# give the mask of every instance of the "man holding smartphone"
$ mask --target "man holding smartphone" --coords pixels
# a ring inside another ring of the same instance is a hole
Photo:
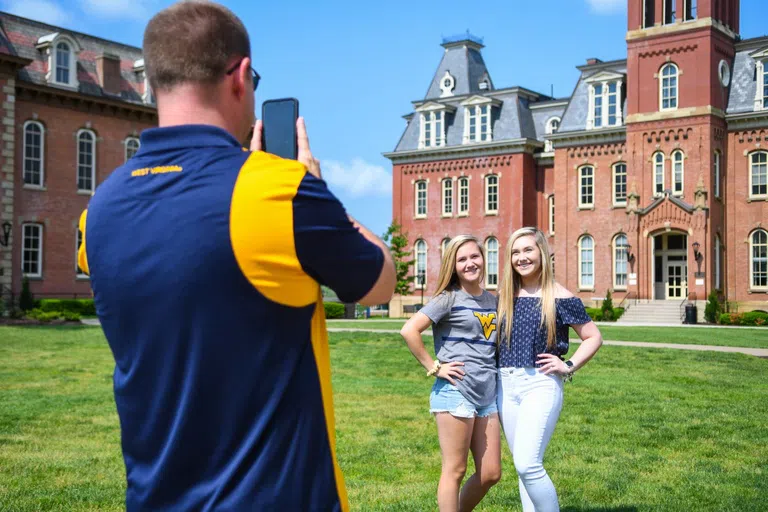
[[[159,127],[142,132],[140,151],[100,185],[81,218],[82,242],[79,265],[90,274],[97,312],[116,362],[113,379],[127,477],[126,510],[280,510],[325,511],[348,510],[344,481],[336,459],[328,344],[319,283],[331,286],[342,300],[370,305],[388,302],[394,290],[395,271],[387,246],[367,230],[350,219],[322,180],[318,161],[312,156],[303,119],[297,120],[298,161],[282,159],[261,151],[262,123],[254,123],[254,93],[259,77],[252,67],[249,37],[241,21],[225,7],[209,2],[180,2],[158,13],[148,24],[144,38],[145,67],[158,104]],[[253,128],[251,151],[241,146]]]

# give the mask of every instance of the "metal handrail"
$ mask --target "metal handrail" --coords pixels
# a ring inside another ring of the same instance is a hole
[[[696,292],[692,292],[691,294],[687,294],[685,298],[681,301],[679,308],[680,314],[680,318],[681,322],[683,322],[685,318],[685,312],[684,307],[687,303],[691,302],[689,298],[690,295],[694,296],[693,297],[693,302],[697,301],[697,296]]]
[[[629,304],[628,299],[630,299],[634,294],[635,293],[630,291],[623,297],[622,301],[618,304],[617,308],[622,308],[624,303],[627,302],[627,307],[626,305],[625,311],[629,309]],[[637,302],[637,298],[635,298],[635,305]]]

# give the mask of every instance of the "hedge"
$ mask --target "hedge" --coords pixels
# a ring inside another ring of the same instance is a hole
[[[95,307],[93,299],[41,299],[40,302],[39,309],[45,312],[52,312],[56,311],[61,312],[68,312],[77,313],[82,316],[95,316],[96,314]]]
[[[591,308],[587,307],[589,308],[585,308],[587,313],[593,321],[603,321],[603,313],[601,308]],[[613,318],[610,320],[604,320],[607,321],[616,321],[621,317],[624,312],[625,308],[613,308]]]
[[[324,302],[325,315],[327,319],[338,319],[344,317],[345,310],[345,306],[340,303],[328,302]]]
[[[753,311],[754,312],[738,313],[722,313],[720,316],[720,324],[725,325],[757,326],[768,327],[768,313]]]
[[[26,313],[27,318],[35,319],[41,322],[45,323],[62,318],[67,321],[80,321],[80,313],[69,311],[45,311],[36,307]]]

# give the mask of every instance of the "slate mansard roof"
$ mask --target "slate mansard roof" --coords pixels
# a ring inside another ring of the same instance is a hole
[[[140,104],[145,104],[142,97],[144,86],[143,81],[134,68],[138,60],[142,66],[143,51],[139,48],[99,38],[9,14],[0,11],[0,53],[28,59],[33,62],[18,71],[18,80],[41,85],[49,85],[45,77],[48,64],[45,52],[37,48],[38,42],[43,38],[57,34],[72,40],[81,48],[77,56],[77,68],[78,92],[85,95],[102,97]],[[111,56],[120,59],[120,94],[110,94],[101,87],[97,73],[97,58],[103,55]]]

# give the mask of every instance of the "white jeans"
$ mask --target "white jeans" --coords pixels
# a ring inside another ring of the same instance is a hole
[[[521,497],[524,512],[559,512],[559,505],[556,491],[543,466],[543,455],[554,431],[563,403],[563,380],[560,376],[545,375],[535,368],[500,368],[498,374],[499,381],[497,402],[500,420],[517,470]]]

